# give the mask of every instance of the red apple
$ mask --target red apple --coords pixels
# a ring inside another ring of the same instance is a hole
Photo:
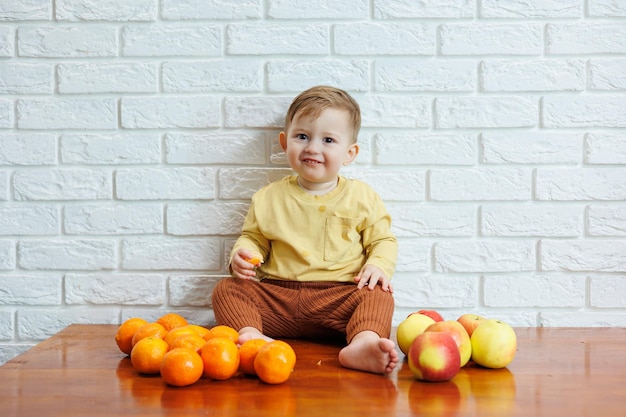
[[[457,321],[462,324],[465,329],[470,337],[475,329],[480,324],[485,320],[488,320],[484,317],[476,314],[468,313],[460,316]]]
[[[472,353],[472,359],[479,365],[484,367],[497,369],[506,367],[513,359],[516,353],[517,347],[517,340],[515,332],[510,325],[499,320],[486,320],[476,328],[471,337]]]
[[[398,325],[396,337],[400,350],[407,356],[411,345],[416,337],[424,331],[428,327],[435,322],[431,317],[420,314],[412,313]]]
[[[437,311],[433,310],[422,310],[418,311],[418,314],[422,314],[430,317],[436,322],[443,321],[444,319]]]
[[[415,338],[409,351],[408,358],[409,368],[418,380],[431,381],[435,382],[451,380],[460,370],[460,354],[456,343],[451,334],[446,332],[424,332]]]
[[[426,328],[425,332],[443,332],[450,333],[458,347],[460,354],[460,366],[462,367],[466,365],[471,358],[472,348],[471,340],[463,326],[458,321],[452,320],[445,320],[433,324]]]

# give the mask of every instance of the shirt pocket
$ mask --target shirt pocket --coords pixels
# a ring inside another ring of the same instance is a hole
[[[347,260],[361,254],[363,250],[361,236],[358,227],[364,219],[357,218],[330,217],[326,219],[324,239],[324,260],[331,262],[338,262],[343,260]]]

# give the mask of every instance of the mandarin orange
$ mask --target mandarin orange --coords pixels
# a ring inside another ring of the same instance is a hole
[[[145,324],[137,329],[132,338],[132,346],[134,347],[137,343],[139,341],[144,338],[154,336],[162,339],[166,336],[167,332],[165,328],[161,324],[154,322],[150,322]]]
[[[175,339],[173,343],[169,345],[169,349],[172,350],[178,348],[189,348],[197,352],[199,351],[201,347],[205,344],[205,340],[196,333],[186,334],[181,335]]]
[[[188,321],[184,317],[179,314],[175,313],[168,313],[163,315],[156,320],[156,322],[162,325],[167,331],[171,331],[175,328],[184,326],[188,325]]]
[[[203,361],[204,367],[203,375],[209,378],[217,380],[225,380],[231,378],[238,370],[240,360],[239,351],[235,342],[227,338],[221,337],[216,337],[208,340],[200,350],[200,355]]]
[[[149,336],[138,341],[132,349],[130,357],[133,368],[138,372],[144,374],[158,374],[160,370],[161,362],[168,349],[167,343],[161,338],[153,336]]]
[[[118,329],[116,333],[115,340],[119,348],[122,352],[126,354],[130,354],[133,346],[132,341],[133,336],[137,330],[142,326],[148,323],[147,321],[141,318],[137,317],[133,317],[128,319],[121,324]]]
[[[246,374],[251,375],[256,375],[254,367],[254,362],[260,348],[269,342],[263,339],[250,339],[242,344],[239,348],[240,360],[239,370]]]
[[[254,362],[254,366],[256,374],[263,382],[270,384],[279,384],[288,380],[295,366],[296,361],[296,357],[295,353],[290,345],[283,341],[278,340],[274,340],[262,346],[257,354]]]
[[[235,343],[237,343],[239,336],[238,332],[234,328],[224,325],[219,325],[212,327],[209,331],[203,338],[207,341],[211,339],[220,337],[229,339]]]
[[[203,362],[201,357],[195,350],[182,347],[173,349],[166,353],[163,358],[161,363],[160,370],[161,376],[166,383],[173,386],[181,387],[190,385],[198,381],[201,377],[203,373]]]

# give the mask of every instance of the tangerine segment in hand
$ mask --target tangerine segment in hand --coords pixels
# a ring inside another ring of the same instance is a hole
[[[296,355],[290,345],[283,341],[278,340],[274,340],[262,346],[259,350],[254,361],[254,368],[258,377],[264,382],[270,384],[279,384],[287,381],[293,371],[296,360]]]
[[[251,258],[246,258],[246,262],[247,261],[257,267],[261,265],[264,262],[263,259],[262,255],[256,252],[253,252]]]

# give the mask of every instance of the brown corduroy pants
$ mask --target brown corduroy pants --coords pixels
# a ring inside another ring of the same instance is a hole
[[[212,294],[212,304],[217,323],[230,326],[238,330],[244,327],[253,327],[259,330],[266,336],[274,338],[328,338],[345,337],[348,342],[361,331],[370,330],[387,339],[390,335],[394,303],[392,294],[384,291],[378,286],[373,290],[365,288],[359,290],[355,284],[331,282],[303,282],[272,280],[255,281],[230,277],[222,280],[218,283]]]

